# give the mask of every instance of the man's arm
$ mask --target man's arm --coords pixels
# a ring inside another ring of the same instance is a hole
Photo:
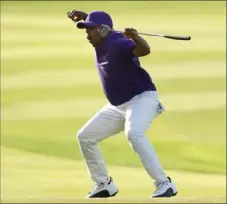
[[[127,37],[133,40],[135,44],[135,46],[133,50],[132,49],[132,54],[138,57],[146,56],[146,55],[150,54],[150,47],[146,41],[141,37],[140,37],[135,29],[131,28],[126,28],[124,33],[126,36]]]
[[[146,56],[146,55],[150,54],[150,48],[148,44],[142,37],[138,36],[135,37],[131,39],[135,42],[135,46],[136,45],[132,52],[133,54],[134,55],[138,57]]]

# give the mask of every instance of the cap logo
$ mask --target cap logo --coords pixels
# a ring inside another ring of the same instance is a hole
[[[86,20],[86,22],[89,22],[90,20],[90,16],[89,14]]]

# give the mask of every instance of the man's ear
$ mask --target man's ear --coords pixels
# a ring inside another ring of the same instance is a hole
[[[103,24],[99,26],[98,31],[99,32],[101,37],[106,37],[112,29],[111,30],[110,26],[106,25],[103,25]]]

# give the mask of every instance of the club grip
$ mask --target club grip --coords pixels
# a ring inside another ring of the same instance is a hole
[[[191,37],[189,36],[175,36],[165,35],[164,37],[169,39],[178,40],[191,40]]]

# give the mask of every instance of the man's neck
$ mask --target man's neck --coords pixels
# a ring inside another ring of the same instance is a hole
[[[112,32],[111,30],[107,35],[108,36],[102,37],[100,37],[100,42],[94,47],[97,48],[105,42]]]

